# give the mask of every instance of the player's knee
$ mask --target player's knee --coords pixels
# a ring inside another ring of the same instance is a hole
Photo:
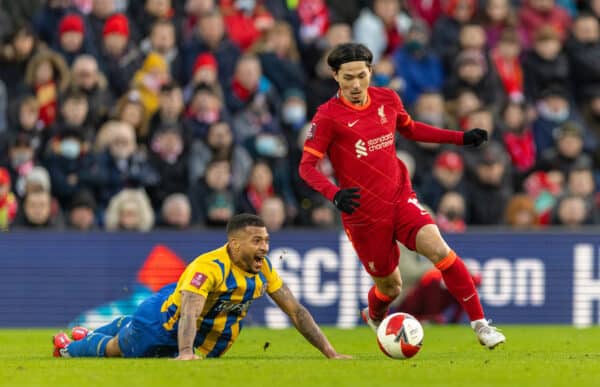
[[[118,342],[118,336],[114,336],[116,337],[111,338],[108,343],[105,350],[105,357],[121,357],[122,355]]]

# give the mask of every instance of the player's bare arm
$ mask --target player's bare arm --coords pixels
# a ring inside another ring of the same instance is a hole
[[[285,313],[289,316],[297,330],[314,346],[322,352],[327,358],[344,359],[348,359],[352,357],[346,355],[338,354],[318,326],[309,311],[302,305],[298,301],[288,287],[284,284],[281,288],[272,294],[270,296]]]
[[[193,344],[197,331],[197,321],[201,314],[206,300],[204,296],[187,291],[182,291],[180,319],[179,321],[178,334],[178,343],[179,353],[176,359],[179,360],[189,360],[200,359],[194,352]]]

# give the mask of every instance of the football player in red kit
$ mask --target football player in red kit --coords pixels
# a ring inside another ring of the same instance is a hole
[[[369,86],[372,74],[372,52],[362,44],[346,43],[335,47],[328,56],[327,61],[339,86],[338,94],[319,107],[308,132],[299,169],[300,176],[312,187],[334,203],[341,212],[344,228],[364,267],[376,283],[368,293],[368,307],[361,311],[362,319],[375,330],[387,313],[390,302],[400,294],[402,285],[401,276],[398,266],[400,253],[396,241],[400,241],[406,246],[431,260],[440,271],[449,291],[465,309],[480,343],[491,349],[505,341],[505,337],[485,319],[481,303],[470,274],[460,257],[447,245],[429,214],[419,203],[412,188],[406,167],[397,157],[394,138],[396,130],[408,140],[471,146],[478,146],[487,140],[487,132],[481,128],[462,132],[440,129],[412,120],[394,90]],[[339,183],[339,187],[329,181],[315,166],[325,155],[329,157]]]

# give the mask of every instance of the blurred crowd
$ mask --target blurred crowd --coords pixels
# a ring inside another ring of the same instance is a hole
[[[458,131],[478,127],[487,130],[492,140],[483,148],[471,149],[411,142],[397,137],[397,155],[408,165],[419,200],[430,208],[443,232],[462,232],[471,225],[504,225],[525,230],[559,224],[572,227],[599,223],[600,142],[600,0],[18,0],[0,0],[0,229],[146,230],[222,226],[238,211],[262,215],[271,231],[293,226],[336,227],[340,220],[334,207],[300,180],[297,170],[307,127],[317,107],[335,94],[337,86],[324,59],[334,45],[358,40],[374,51],[373,85],[394,88],[415,120]],[[318,168],[334,180],[326,158]]]

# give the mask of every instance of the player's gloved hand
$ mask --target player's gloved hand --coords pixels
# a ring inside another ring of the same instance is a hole
[[[465,132],[463,136],[463,144],[466,146],[471,145],[477,147],[484,142],[488,140],[488,132],[482,129],[478,128],[474,128]]]
[[[360,194],[358,194],[359,188],[354,187],[352,188],[340,189],[335,195],[333,199],[334,205],[341,211],[348,214],[352,214],[361,204],[356,200],[360,199]]]

